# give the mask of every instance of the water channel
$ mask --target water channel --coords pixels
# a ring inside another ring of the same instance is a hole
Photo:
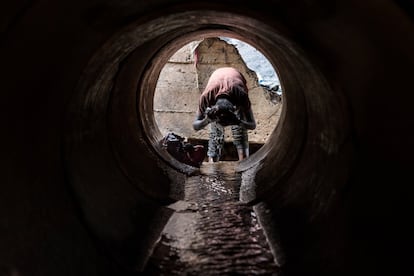
[[[281,276],[260,224],[252,207],[239,202],[239,190],[241,182],[241,175],[235,172],[235,166],[237,162],[227,162],[223,161],[215,163],[203,163],[199,175],[189,177],[185,184],[185,199],[169,206],[174,212],[162,233],[161,237],[148,261],[145,271],[145,275],[276,275]]]

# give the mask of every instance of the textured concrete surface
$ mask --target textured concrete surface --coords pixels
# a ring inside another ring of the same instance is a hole
[[[189,177],[185,185],[185,199],[169,206],[175,211],[163,231],[160,239],[148,263],[144,273],[148,275],[279,275],[280,268],[276,264],[276,259],[272,254],[261,226],[252,207],[239,202],[239,192],[241,175],[235,172],[235,162],[219,162],[217,163],[203,163],[200,175]]]
[[[270,211],[268,232],[279,232],[286,258],[282,270],[289,275],[345,276],[354,275],[404,275],[412,269],[413,230],[410,219],[413,213],[414,115],[412,90],[414,61],[414,6],[412,1],[396,0],[262,0],[238,2],[231,0],[155,0],[147,1],[125,0],[54,0],[28,1],[2,1],[0,11],[1,109],[1,161],[2,190],[0,197],[0,275],[76,276],[137,275],[143,252],[147,251],[163,220],[162,209],[174,200],[182,200],[180,192],[188,170],[164,155],[154,146],[161,139],[153,118],[153,94],[159,74],[169,57],[187,43],[208,36],[230,35],[245,40],[262,51],[277,68],[284,89],[283,110],[277,127],[264,146],[245,163],[238,165],[242,172],[252,168],[251,185],[246,186],[252,202],[264,203]]]

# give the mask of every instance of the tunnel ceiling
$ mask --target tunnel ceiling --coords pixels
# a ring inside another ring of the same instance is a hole
[[[283,185],[293,172],[313,170],[312,165],[335,157],[338,152],[338,148],[347,132],[345,109],[341,98],[335,95],[318,69],[298,46],[280,32],[258,20],[240,14],[203,10],[193,11],[172,13],[149,21],[133,23],[122,29],[101,47],[90,62],[78,87],[78,96],[72,103],[72,107],[82,119],[72,120],[80,123],[69,130],[75,137],[80,132],[87,131],[94,134],[91,141],[80,140],[75,142],[76,146],[92,153],[97,160],[106,160],[112,151],[116,159],[111,159],[111,166],[120,167],[123,175],[143,193],[156,200],[166,200],[179,197],[181,189],[170,184],[170,173],[176,175],[176,171],[188,174],[194,173],[194,168],[180,163],[162,151],[158,145],[161,138],[153,117],[153,96],[160,71],[170,56],[187,43],[204,37],[223,36],[232,37],[245,41],[261,51],[277,69],[285,91],[284,98],[285,105],[281,119],[266,145],[252,157],[240,163],[239,170],[244,171],[249,169],[254,171],[256,187],[246,188],[245,201],[257,201],[274,188],[270,183]],[[324,172],[319,170],[316,182],[308,185],[324,185]],[[148,170],[144,173],[136,170],[144,159]],[[69,159],[73,161],[82,158],[71,153]],[[107,151],[102,151],[102,144],[106,144]],[[80,165],[74,164],[73,170],[78,169]],[[274,173],[273,167],[280,168]],[[189,18],[193,24],[188,24]]]
[[[407,219],[411,216],[413,145],[412,70],[414,62],[413,20],[410,1],[342,0],[283,0],[250,2],[234,5],[235,1],[175,1],[165,0],[143,1],[56,1],[4,1],[2,6],[1,41],[3,118],[5,122],[3,157],[6,181],[0,202],[2,206],[0,270],[6,274],[51,275],[109,274],[116,269],[107,257],[115,257],[117,264],[134,268],[156,236],[153,231],[164,216],[162,208],[183,197],[182,184],[188,175],[197,173],[194,169],[177,162],[161,152],[157,144],[159,137],[152,115],[152,99],[159,72],[169,56],[186,43],[205,36],[229,36],[245,41],[261,51],[277,70],[284,89],[284,107],[281,119],[265,146],[249,159],[239,163],[238,171],[243,173],[242,200],[251,204],[266,204],[272,212],[270,219],[278,225],[283,240],[293,275],[386,275],[401,274],[410,264],[409,248],[412,235]]]

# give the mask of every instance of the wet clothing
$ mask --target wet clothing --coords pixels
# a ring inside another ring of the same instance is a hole
[[[210,123],[210,129],[207,154],[208,157],[217,158],[221,156],[222,154],[224,143],[224,127],[219,124],[215,122],[211,122],[213,123]]]
[[[214,158],[220,158],[222,154],[224,143],[224,133],[225,135],[224,127],[219,124],[213,121],[210,125],[210,131],[208,145],[207,156]],[[238,149],[247,149],[249,145],[248,144],[248,136],[247,129],[243,127],[236,125],[232,125],[231,128],[234,146]]]
[[[215,105],[218,98],[223,97],[227,98],[234,106],[238,115],[243,116],[243,110],[249,110],[251,107],[251,103],[248,96],[248,90],[246,84],[246,80],[242,74],[236,69],[228,67],[218,69],[212,73],[206,86],[200,97],[197,119],[201,119],[204,118],[206,109]],[[210,124],[210,134],[207,155],[218,160],[221,157],[224,144],[224,127],[215,121]],[[237,149],[248,149],[248,133],[246,128],[238,125],[231,125],[233,143]]]

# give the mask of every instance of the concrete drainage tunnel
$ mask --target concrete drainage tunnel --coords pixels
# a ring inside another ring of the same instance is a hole
[[[236,2],[232,1],[180,1],[158,0],[149,2],[100,0],[88,2],[76,1],[45,1],[12,3],[2,8],[2,102],[7,133],[3,134],[3,166],[6,179],[1,195],[0,246],[0,275],[145,275],[145,265],[171,214],[170,204],[183,200],[186,181],[198,173],[198,169],[180,163],[160,149],[159,142],[162,137],[156,125],[152,108],[155,88],[162,67],[170,56],[188,42],[206,37],[227,36],[245,41],[260,50],[277,69],[283,88],[283,110],[280,120],[265,145],[247,159],[235,164],[235,169],[241,179],[240,202],[255,209],[278,267],[271,275],[398,275],[410,266],[408,250],[412,242],[409,220],[412,208],[413,120],[411,75],[414,62],[413,3],[409,1],[273,1]],[[198,275],[216,275],[203,270]],[[242,275],[252,275],[247,269]]]

